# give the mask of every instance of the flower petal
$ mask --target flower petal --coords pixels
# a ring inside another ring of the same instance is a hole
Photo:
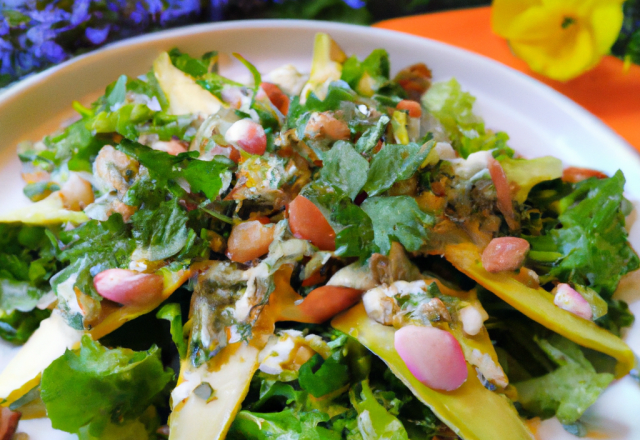
[[[501,36],[505,37],[512,22],[517,16],[532,7],[541,5],[541,0],[494,0],[492,7],[492,28],[495,33]]]

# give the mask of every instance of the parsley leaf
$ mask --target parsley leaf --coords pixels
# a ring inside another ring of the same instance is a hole
[[[435,219],[431,216],[421,211],[414,198],[407,196],[383,197],[370,197],[364,201],[361,207],[368,215],[373,223],[376,244],[382,254],[387,255],[391,246],[391,241],[398,241],[410,252],[417,251],[426,243],[428,236],[428,228],[434,225]]]
[[[218,195],[222,186],[222,173],[228,169],[231,164],[227,161],[218,157],[211,161],[203,161],[196,159],[198,152],[188,152],[173,156],[165,152],[154,150],[139,143],[130,141],[125,139],[118,145],[117,149],[134,158],[147,168],[152,179],[156,180],[156,185],[160,187],[166,187],[175,195],[180,196],[184,194],[184,190],[177,183],[180,178],[186,179],[194,192],[202,192],[208,198],[214,200]]]
[[[396,145],[388,144],[373,157],[368,177],[364,189],[369,196],[374,196],[383,192],[390,188],[396,181],[400,181],[408,179],[412,177],[418,168],[425,160],[435,143],[433,140],[421,146],[416,143],[410,143],[406,145]]]
[[[135,243],[130,234],[130,227],[124,223],[121,214],[112,214],[107,221],[102,222],[95,220],[90,221],[77,228],[60,234],[61,241],[66,245],[59,256],[59,261],[72,263],[52,277],[51,284],[56,292],[59,285],[72,277],[77,277],[73,285],[79,288],[82,292],[97,299],[101,298],[97,293],[93,285],[93,275],[110,268],[127,267],[130,261],[130,257],[135,247]]]
[[[378,250],[374,242],[373,225],[370,218],[361,208],[354,204],[344,191],[326,182],[318,181],[308,184],[300,193],[315,204],[321,211],[336,233],[336,255],[347,257],[359,257],[362,261]]]

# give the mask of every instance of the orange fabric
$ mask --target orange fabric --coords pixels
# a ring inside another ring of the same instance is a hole
[[[543,77],[531,71],[525,63],[512,54],[506,41],[492,32],[490,7],[481,7],[401,18],[380,22],[374,26],[438,40],[481,54],[527,74],[541,81],[567,96],[601,119],[640,152],[640,66],[634,65],[626,72],[623,68],[623,61],[611,56],[606,56],[597,67],[575,79],[564,83]]]

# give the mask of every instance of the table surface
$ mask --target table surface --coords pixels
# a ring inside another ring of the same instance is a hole
[[[626,71],[622,61],[612,56],[605,57],[597,67],[575,79],[564,83],[546,78],[531,71],[525,63],[513,55],[506,41],[492,32],[490,7],[466,9],[413,16],[379,22],[374,26],[438,40],[488,57],[528,75],[548,85],[573,100],[598,117],[640,152],[640,66],[632,65]]]

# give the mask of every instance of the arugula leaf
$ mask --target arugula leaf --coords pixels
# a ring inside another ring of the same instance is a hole
[[[515,384],[518,391],[518,400],[525,410],[547,419],[555,414],[561,423],[568,425],[575,423],[589,406],[593,404],[599,396],[613,380],[614,376],[608,373],[597,373],[593,367],[576,344],[557,335],[547,340],[537,341],[540,346],[560,368],[546,375]]]
[[[358,154],[350,142],[338,141],[332,147],[324,156],[323,166],[320,172],[320,177],[324,180],[344,191],[353,201],[364,185],[367,181],[367,175],[369,168],[369,164],[367,160],[359,154]]]
[[[383,406],[376,399],[371,389],[367,380],[360,383],[362,389],[358,396],[352,387],[350,394],[351,401],[358,413],[357,425],[363,440],[386,439],[393,440],[408,440],[408,434],[402,423]]]
[[[338,390],[349,382],[349,368],[344,362],[344,357],[339,350],[325,360],[319,354],[315,354],[312,358],[300,367],[299,376],[298,380],[301,388],[308,392],[315,397],[321,397],[325,395]]]
[[[496,133],[485,129],[484,123],[481,118],[473,113],[473,106],[475,99],[471,94],[462,91],[459,83],[453,77],[450,81],[434,83],[422,97],[422,102],[425,108],[440,121],[450,139],[455,150],[465,159],[472,153],[479,151],[497,149],[501,150],[509,156],[513,156],[513,152],[506,144],[509,138],[507,134],[503,132]]]
[[[130,141],[125,139],[118,145],[117,149],[134,158],[147,168],[152,179],[156,179],[156,185],[160,187],[167,187],[174,195],[181,196],[185,192],[176,182],[181,178],[186,179],[193,191],[204,193],[206,197],[213,200],[217,197],[222,185],[222,173],[227,170],[230,164],[217,157],[210,161],[201,161],[197,159],[198,152],[191,152],[183,153],[173,156],[165,152],[154,150],[139,143]]]
[[[390,188],[397,181],[401,181],[411,178],[417,170],[419,166],[423,163],[436,142],[432,140],[421,146],[415,143],[411,143],[404,145],[400,145],[386,144],[383,149],[374,156],[371,162],[371,166],[367,180],[364,189],[369,196],[374,196],[383,192]]]
[[[386,115],[382,115],[377,121],[375,126],[366,129],[356,143],[355,148],[358,153],[364,154],[368,153],[377,145],[378,141],[383,135],[390,120],[390,118]]]
[[[129,420],[134,420],[143,414],[157,396],[173,378],[173,370],[163,367],[158,348],[154,346],[146,352],[136,352],[123,348],[108,349],[84,335],[79,350],[68,350],[43,371],[41,383],[41,396],[54,428],[73,433],[79,432],[83,427],[87,427],[93,436],[99,436],[109,423],[119,424]]]
[[[185,341],[184,334],[181,310],[180,308],[180,304],[176,303],[170,303],[165,305],[157,312],[156,317],[159,319],[164,319],[169,321],[170,325],[170,331],[173,341],[176,345],[180,358],[183,359],[186,357],[187,349],[187,342]]]
[[[139,210],[131,217],[132,227],[132,235],[136,242],[137,247],[132,258],[138,260],[158,261],[166,259],[178,253],[187,244],[188,233],[186,225],[188,218],[182,207],[179,206],[178,202],[175,198],[169,201],[161,203],[157,209],[145,209]]]
[[[315,181],[304,187],[300,194],[312,201],[321,211],[336,233],[336,255],[347,257],[358,257],[363,260],[369,257],[372,253],[377,252],[378,248],[374,242],[374,234],[372,221],[362,209],[353,203],[347,194],[339,188],[325,182]]]
[[[574,191],[557,202],[558,219],[546,236],[528,238],[534,252],[554,252],[560,254],[560,260],[552,264],[548,274],[543,277],[547,281],[556,279],[592,288],[606,300],[610,299],[622,276],[640,267],[640,260],[628,242],[624,216],[622,211],[624,180],[623,172],[619,171],[613,177],[606,179],[590,179],[576,185]]]
[[[414,198],[407,196],[383,197],[378,196],[366,199],[361,206],[371,219],[374,228],[375,242],[382,254],[387,255],[391,246],[391,241],[399,241],[407,251],[412,252],[419,250],[426,242],[428,237],[428,229],[434,224],[435,220],[432,216],[421,211]]]
[[[599,318],[595,322],[599,325],[607,329],[620,337],[622,328],[631,326],[635,320],[635,316],[631,312],[627,303],[623,300],[609,299],[607,302],[607,314]]]
[[[130,257],[135,247],[135,243],[131,236],[129,226],[125,224],[120,214],[112,214],[107,221],[101,222],[94,220],[88,222],[75,229],[60,233],[60,240],[66,245],[59,256],[61,262],[72,263],[52,277],[51,284],[57,294],[57,287],[63,282],[75,276],[76,280],[74,286],[81,290],[84,294],[90,295],[97,299],[101,298],[97,293],[93,285],[93,275],[110,268],[127,267],[130,261]]]

